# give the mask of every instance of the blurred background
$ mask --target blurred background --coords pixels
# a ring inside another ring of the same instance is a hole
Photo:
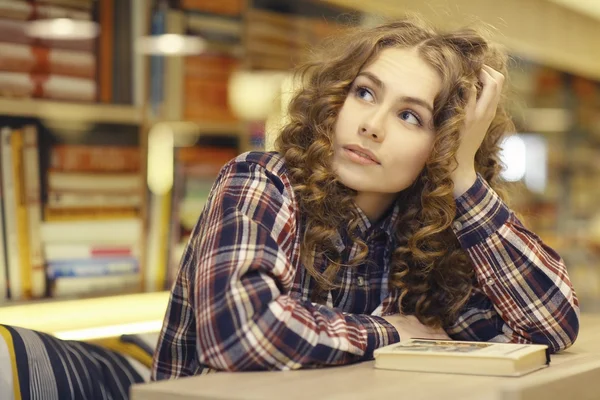
[[[509,77],[511,109],[518,131],[503,142],[504,178],[512,183],[511,204],[532,230],[564,257],[584,312],[600,311],[600,55],[600,0],[424,0],[419,2],[400,0],[176,0],[0,0],[0,296],[0,322],[45,330],[66,338],[85,338],[159,329],[170,289],[186,241],[222,164],[244,151],[268,148],[285,118],[283,110],[291,92],[290,69],[305,58],[307,48],[330,35],[358,26],[376,24],[380,16],[393,17],[415,12],[440,27],[449,29],[467,25],[487,26],[492,37],[505,46],[512,58]],[[104,326],[115,330],[98,332]]]

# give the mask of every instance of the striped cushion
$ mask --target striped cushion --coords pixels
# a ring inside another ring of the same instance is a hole
[[[129,360],[135,360],[135,362],[140,363],[149,372],[152,366],[154,350],[158,340],[159,332],[150,332],[152,333],[136,334],[130,334],[122,335],[119,337],[94,340],[93,343],[123,355]],[[147,379],[145,381],[149,380],[149,374]],[[143,374],[145,379],[146,374]]]
[[[0,393],[12,393],[14,400],[29,400],[112,399],[127,399],[130,385],[144,381],[139,369],[136,369],[133,363],[120,354],[97,345],[83,342],[61,340],[47,334],[22,328],[0,325],[0,354]]]

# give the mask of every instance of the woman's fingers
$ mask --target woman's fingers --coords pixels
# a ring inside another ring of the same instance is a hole
[[[480,81],[482,85],[482,91],[480,96],[478,102],[476,109],[476,114],[481,117],[482,116],[487,115],[487,111],[491,108],[497,105],[498,92],[499,92],[497,83],[493,77],[486,69],[482,69],[479,76]]]
[[[476,108],[478,102],[477,95],[477,89],[475,85],[473,85],[470,89],[468,96],[467,104],[466,106],[465,113],[467,117],[467,121],[471,119],[475,116]]]
[[[489,66],[484,64],[482,68],[488,72],[495,80],[497,82],[498,82],[501,87],[504,82],[505,78],[503,74],[497,71]]]

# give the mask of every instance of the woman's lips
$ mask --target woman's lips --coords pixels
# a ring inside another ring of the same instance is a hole
[[[352,148],[344,147],[345,153],[350,160],[357,163],[364,165],[377,165],[380,164],[376,161],[369,155],[357,149],[356,150]]]

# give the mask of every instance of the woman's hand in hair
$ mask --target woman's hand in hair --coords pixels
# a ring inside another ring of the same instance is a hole
[[[479,75],[479,81],[482,86],[481,93],[477,97],[477,88],[473,85],[467,104],[465,122],[460,134],[460,145],[456,155],[458,164],[457,168],[452,175],[454,183],[454,196],[458,197],[468,190],[474,183],[476,179],[475,166],[475,155],[481,144],[495,116],[500,99],[505,78],[502,74],[488,66],[484,65]]]
[[[437,328],[437,329],[428,327],[423,324],[413,315],[405,315],[395,314],[397,315],[385,316],[383,318],[395,327],[399,334],[401,341],[411,338],[423,338],[427,339],[450,340],[450,338],[442,328]]]

